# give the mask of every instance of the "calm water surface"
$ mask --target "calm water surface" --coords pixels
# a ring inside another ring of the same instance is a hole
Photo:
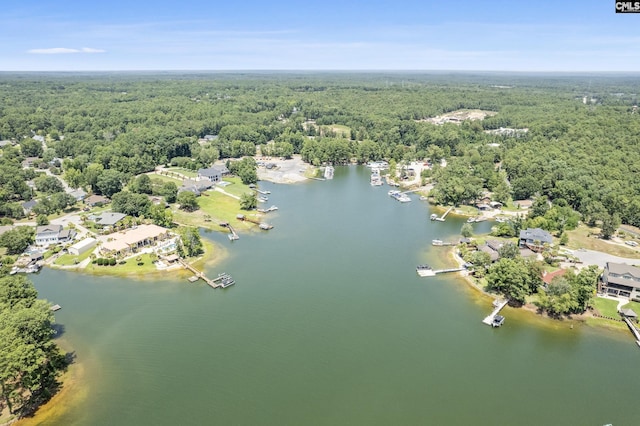
[[[280,206],[268,219],[276,228],[270,232],[244,236],[231,244],[223,233],[202,234],[229,248],[230,257],[208,272],[212,275],[225,271],[233,275],[238,284],[226,290],[214,290],[201,283],[191,284],[185,280],[139,281],[97,277],[47,270],[33,278],[41,296],[64,307],[55,317],[64,328],[64,338],[76,351],[77,359],[87,368],[83,381],[88,396],[51,425],[192,425],[215,424],[256,425],[386,425],[398,424],[497,425],[640,425],[640,414],[634,409],[639,388],[635,368],[640,351],[629,335],[610,335],[584,327],[538,321],[524,312],[507,309],[505,326],[495,330],[480,323],[491,309],[490,301],[479,297],[455,277],[419,278],[414,271],[417,263],[446,266],[445,249],[430,246],[431,238],[456,239],[463,221],[452,217],[444,223],[428,221],[429,208],[415,197],[413,203],[399,204],[387,196],[388,187],[370,187],[366,168],[337,167],[334,180],[293,185],[261,184],[272,192],[269,202]],[[490,223],[476,224],[479,231],[487,231]]]

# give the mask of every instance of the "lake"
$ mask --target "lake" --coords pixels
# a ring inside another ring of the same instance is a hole
[[[633,409],[639,380],[632,372],[640,352],[631,336],[541,319],[531,313],[505,308],[506,324],[496,330],[480,322],[492,310],[491,302],[453,275],[421,278],[415,273],[416,264],[427,263],[435,267],[449,266],[446,247],[431,247],[431,239],[456,240],[464,220],[450,216],[445,223],[429,221],[430,207],[412,194],[413,202],[401,204],[387,196],[388,187],[370,187],[368,168],[336,166],[335,179],[292,185],[260,184],[272,192],[265,207],[275,203],[280,209],[266,217],[276,228],[268,232],[245,234],[232,244],[224,233],[206,232],[202,235],[229,249],[225,262],[207,270],[210,277],[226,271],[236,279],[236,285],[224,290],[172,277],[154,281],[139,281],[48,270],[32,277],[41,296],[64,307],[56,315],[65,342],[72,347],[82,368],[81,387],[86,394],[81,403],[71,404],[62,416],[46,421],[53,425],[192,425],[215,424],[256,425],[411,425],[415,424],[480,425],[625,425],[640,424],[640,414]],[[479,232],[488,232],[491,223],[473,224]]]

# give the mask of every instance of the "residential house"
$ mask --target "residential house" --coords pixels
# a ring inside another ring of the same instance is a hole
[[[503,207],[503,204],[497,201],[492,201],[488,203],[490,207],[495,209],[499,209]]]
[[[96,217],[96,224],[103,227],[110,227],[114,226],[126,217],[126,215],[122,213],[112,212],[105,212]]]
[[[43,160],[38,157],[28,157],[23,160],[21,164],[23,169],[31,168],[35,167],[40,164]]]
[[[545,244],[550,245],[553,241],[551,234],[548,232],[539,228],[528,228],[520,231],[519,238],[519,248],[527,247],[534,251],[539,251]]]
[[[29,201],[23,202],[21,206],[22,206],[24,213],[27,216],[31,214],[33,208],[37,205],[37,201],[35,200],[31,200]]]
[[[491,206],[487,204],[483,203],[479,204],[477,204],[476,207],[481,211],[488,211],[492,210]]]
[[[0,149],[8,146],[12,146],[13,144],[14,143],[10,140],[1,140],[0,143]]]
[[[198,172],[198,180],[202,180],[205,179],[215,183],[220,181],[224,175],[230,173],[226,166],[222,165],[215,165],[209,168],[199,169]]]
[[[69,195],[73,196],[76,200],[77,201],[81,201],[85,199],[87,195],[87,194],[84,190],[80,189],[79,189],[69,192]]]
[[[201,180],[192,180],[188,179],[184,180],[182,186],[178,190],[179,194],[181,192],[188,191],[192,192],[198,196],[202,193],[213,187],[213,182],[207,179]]]
[[[62,243],[70,241],[75,237],[75,231],[68,229],[64,230],[62,225],[53,225],[38,226],[36,229],[36,234],[35,241],[36,245],[45,247],[54,244]]]
[[[97,242],[96,238],[88,237],[74,244],[68,248],[68,252],[73,255],[78,256],[84,253],[90,249],[96,246]]]
[[[103,255],[108,256],[124,256],[132,253],[136,253],[140,248],[156,244],[156,242],[163,241],[171,235],[168,229],[152,224],[143,224],[123,231],[100,237],[104,241],[100,250]]]
[[[514,201],[514,204],[517,208],[525,210],[530,209],[533,204],[533,200],[527,199],[525,200],[518,200]]]
[[[502,241],[492,240],[488,240],[485,244],[478,247],[478,250],[482,251],[490,255],[491,262],[496,262],[499,258],[499,250],[503,245]]]
[[[109,203],[110,201],[109,199],[103,196],[99,195],[92,195],[90,196],[85,198],[84,201],[85,204],[90,207],[100,206]]]
[[[605,266],[604,271],[598,286],[599,292],[614,296],[621,296],[636,301],[640,301],[640,268],[626,264],[621,263],[607,262]]]

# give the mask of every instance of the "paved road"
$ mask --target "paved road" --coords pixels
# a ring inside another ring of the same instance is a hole
[[[585,265],[596,265],[599,267],[603,268],[607,262],[624,263],[632,265],[636,265],[640,264],[640,259],[626,258],[612,255],[597,251],[583,249],[572,251],[573,255],[582,261]]]

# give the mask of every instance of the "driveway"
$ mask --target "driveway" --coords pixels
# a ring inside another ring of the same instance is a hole
[[[571,251],[571,254],[579,259],[586,265],[596,265],[601,268],[604,268],[607,262],[624,263],[631,265],[640,265],[640,259],[637,259],[620,257],[608,254],[602,252],[584,249]]]

